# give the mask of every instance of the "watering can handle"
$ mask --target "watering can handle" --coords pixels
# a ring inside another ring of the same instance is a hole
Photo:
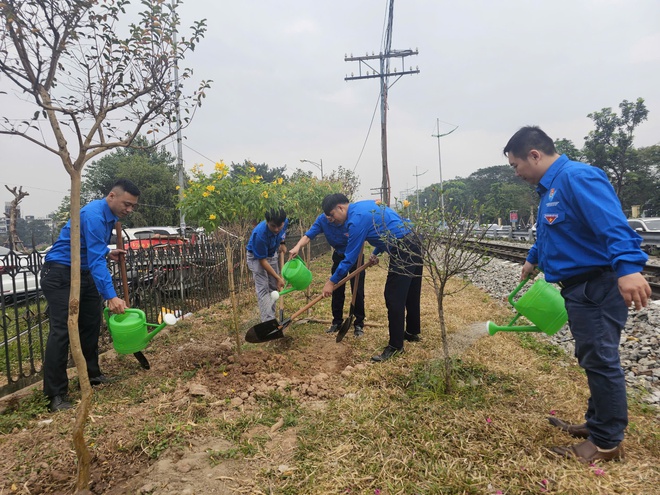
[[[139,315],[142,311],[140,309],[136,308],[126,308],[124,313],[134,313]],[[103,311],[106,321],[108,321],[110,317],[110,311],[109,307],[106,306]]]
[[[508,297],[509,304],[510,303],[513,307],[514,303],[513,300],[514,298],[517,294],[531,278],[527,276],[520,282],[516,288],[512,291]]]

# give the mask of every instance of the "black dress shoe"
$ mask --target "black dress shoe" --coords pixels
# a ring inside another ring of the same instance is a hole
[[[113,382],[116,381],[116,378],[112,378],[108,377],[102,374],[96,377],[90,377],[89,380],[91,385],[94,386],[105,384],[108,384]]]
[[[398,354],[403,353],[405,349],[397,349],[393,347],[388,345],[383,351],[380,355],[372,356],[371,361],[376,362],[382,362],[387,360]]]
[[[338,331],[339,329],[339,324],[332,324],[326,331],[326,333],[334,333]]]
[[[58,396],[60,395],[52,397],[50,401],[47,409],[51,412],[55,412],[69,409],[73,408],[72,403],[67,400],[66,396]]]
[[[421,340],[421,338],[419,334],[413,334],[406,332],[404,332],[404,339],[409,342],[420,342]]]

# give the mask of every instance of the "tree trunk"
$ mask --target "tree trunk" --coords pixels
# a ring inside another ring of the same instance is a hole
[[[239,330],[238,313],[238,301],[236,295],[236,287],[234,275],[233,254],[233,245],[228,242],[225,246],[228,270],[228,277],[233,319],[234,332],[236,343],[236,350],[237,354],[241,354],[241,338]]]
[[[449,353],[449,349],[443,303],[444,295],[444,288],[440,287],[439,289],[436,289],[436,296],[438,308],[438,313],[440,324],[443,349],[444,363],[444,369],[445,393],[450,394],[452,390],[451,381],[451,359]]]
[[[76,417],[73,432],[73,441],[78,461],[77,466],[78,470],[77,475],[76,489],[77,493],[88,489],[90,477],[90,465],[91,457],[84,438],[84,427],[88,419],[91,407],[92,391],[87,371],[86,361],[82,352],[78,327],[79,316],[81,271],[80,246],[80,208],[81,174],[79,170],[68,170],[71,177],[71,281],[69,301],[68,328],[71,352],[77,369],[82,396],[76,411]]]

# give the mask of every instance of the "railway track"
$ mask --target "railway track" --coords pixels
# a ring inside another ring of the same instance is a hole
[[[529,246],[518,246],[481,241],[474,243],[474,247],[487,250],[490,255],[497,258],[511,261],[522,264],[525,262]],[[647,264],[642,273],[648,281],[652,290],[652,299],[656,300],[660,299],[660,265]]]

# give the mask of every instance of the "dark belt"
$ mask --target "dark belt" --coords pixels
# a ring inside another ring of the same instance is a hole
[[[49,261],[44,263],[44,268],[54,268],[65,269],[69,271],[71,270],[71,266],[63,264]],[[81,269],[81,274],[86,275],[90,273],[90,269]]]
[[[611,272],[614,270],[609,266],[601,266],[588,271],[558,282],[558,285],[562,288],[566,288],[590,281],[599,277],[604,273]]]

